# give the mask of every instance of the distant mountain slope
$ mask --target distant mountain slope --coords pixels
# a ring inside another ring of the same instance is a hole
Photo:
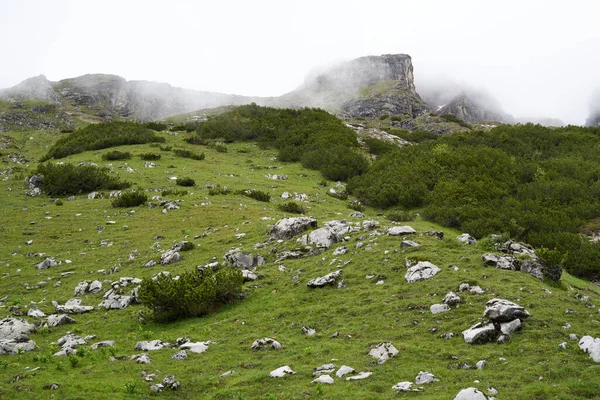
[[[513,118],[500,110],[496,110],[486,107],[483,101],[478,101],[476,97],[470,96],[463,92],[437,110],[437,113],[441,115],[446,114],[451,114],[469,123],[473,123],[490,121],[507,122],[512,122]]]

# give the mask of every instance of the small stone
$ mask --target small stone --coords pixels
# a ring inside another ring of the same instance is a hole
[[[485,368],[487,364],[486,360],[481,360],[476,363],[476,367],[477,369],[481,369]]]
[[[344,366],[340,367],[338,371],[336,372],[336,376],[339,378],[341,378],[346,375],[355,372],[355,370],[349,366],[343,365]]]

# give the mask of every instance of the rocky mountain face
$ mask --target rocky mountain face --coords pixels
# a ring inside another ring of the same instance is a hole
[[[429,111],[427,106],[416,91],[414,83],[413,69],[411,57],[405,54],[388,55],[363,57],[339,64],[324,71],[310,74],[301,87],[280,97],[260,100],[261,104],[288,107],[309,106],[323,108],[342,115],[352,117],[378,117],[386,114],[391,115],[408,115],[414,118]]]
[[[130,119],[145,121],[161,119],[172,115],[185,113],[200,109],[232,104],[243,104],[249,102],[247,98],[225,94],[176,88],[168,84],[143,81],[127,81],[120,76],[99,74],[90,74],[79,77],[52,82],[42,75],[28,79],[11,88],[0,91],[0,100],[4,100],[4,106],[0,113],[0,124],[11,126],[22,126],[19,122],[24,108],[32,112],[31,103],[42,103],[43,107],[49,107],[61,114],[61,123],[54,124],[20,121],[26,124],[28,129],[49,127],[56,125],[63,127],[65,118],[72,124],[74,118],[96,121],[109,121],[115,119]]]
[[[485,105],[463,92],[454,98],[447,104],[437,110],[438,115],[451,114],[469,123],[476,123],[489,121],[508,122],[512,122],[512,117],[499,110],[495,110],[485,107]]]
[[[589,116],[586,120],[586,126],[595,127],[600,126],[600,111],[592,111]]]

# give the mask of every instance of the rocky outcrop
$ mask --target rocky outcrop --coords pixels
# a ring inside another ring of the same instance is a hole
[[[437,112],[439,115],[450,114],[468,123],[474,123],[491,121],[506,122],[510,122],[511,117],[499,110],[494,110],[488,108],[474,97],[470,96],[463,92],[458,95],[447,104],[440,108]]]
[[[270,234],[271,239],[280,240],[289,239],[300,234],[309,229],[317,227],[317,220],[313,217],[296,217],[292,218],[285,218],[278,221],[271,229],[269,234]]]

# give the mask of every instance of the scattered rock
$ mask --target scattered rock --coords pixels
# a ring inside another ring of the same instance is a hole
[[[529,317],[529,313],[522,307],[508,300],[495,298],[490,300],[486,303],[486,308],[483,315],[494,322],[507,322],[512,321],[518,318],[518,319],[522,320]]]
[[[412,227],[408,226],[395,226],[388,229],[388,235],[393,236],[398,236],[410,234],[416,234],[416,232]]]
[[[204,342],[189,342],[189,341],[179,346],[180,351],[181,350],[187,350],[191,352],[200,354],[208,350],[208,345],[212,343],[210,341]]]
[[[255,273],[251,271],[247,270],[242,270],[243,281],[246,282],[255,281],[258,279],[258,275]]]
[[[70,299],[63,305],[58,304],[56,301],[52,301],[52,303],[58,313],[73,314],[79,314],[88,312],[93,310],[95,308],[92,306],[86,306],[82,305],[82,300],[78,299]]]
[[[468,233],[464,233],[455,238],[460,242],[469,245],[473,245],[477,243],[477,240],[469,234]]]
[[[388,342],[389,343],[380,343],[374,348],[370,350],[369,355],[378,360],[376,364],[380,365],[386,362],[389,358],[393,357],[400,352],[394,347],[392,343]]]
[[[46,323],[48,327],[54,327],[69,324],[75,323],[75,319],[74,321],[69,315],[65,314],[53,314],[48,316]]]
[[[366,220],[362,222],[363,229],[366,231],[370,231],[379,228],[380,225],[378,221],[374,220]]]
[[[475,388],[470,388],[464,389],[459,392],[455,397],[454,400],[488,400],[488,397],[482,392]]]
[[[348,381],[360,380],[365,379],[372,375],[372,372],[359,372],[357,375],[348,377],[345,379]]]
[[[332,384],[334,383],[334,379],[329,375],[322,375],[312,381],[312,383],[319,383],[328,384]]]
[[[154,340],[150,341],[143,341],[137,342],[134,348],[135,350],[146,351],[152,351],[159,350],[165,347],[168,343],[166,343],[160,340]]]
[[[420,246],[419,243],[413,241],[407,240],[403,240],[400,247],[403,248],[409,248],[418,247]]]
[[[579,342],[579,348],[585,352],[588,353],[590,358],[596,363],[600,363],[600,338],[595,338],[595,339],[591,336],[583,336]]]
[[[46,316],[42,311],[36,308],[32,308],[27,311],[27,316],[33,317],[36,318],[42,318]]]
[[[424,235],[436,237],[439,240],[443,240],[444,238],[444,232],[442,231],[426,231],[422,233],[424,234]]]
[[[449,311],[451,310],[450,306],[446,304],[435,304],[429,307],[432,314],[437,314]]]
[[[419,391],[423,391],[423,388],[420,388],[412,389],[413,382],[405,381],[404,382],[400,382],[393,386],[392,389],[397,391],[400,392]]]
[[[481,360],[476,363],[476,367],[477,369],[481,369],[485,368],[487,364],[486,360]]]
[[[518,330],[521,328],[521,320],[517,318],[517,319],[514,320],[509,322],[501,323],[500,326],[500,331],[505,335],[509,335]]]
[[[453,292],[452,291],[447,294],[446,295],[442,301],[444,303],[450,306],[453,306],[458,304],[461,302],[461,298]]]
[[[174,360],[185,360],[188,356],[186,350],[180,350],[180,351],[174,354],[171,358]]]
[[[312,288],[323,287],[329,285],[334,285],[342,274],[342,270],[338,270],[328,274],[324,276],[313,279],[307,283],[307,286]]]
[[[264,264],[265,260],[263,256],[259,255],[255,255],[243,253],[240,248],[233,248],[228,251],[224,256],[230,266],[244,270],[255,268]]]
[[[517,270],[517,259],[511,256],[500,256],[493,254],[483,254],[482,259],[484,265],[500,269],[509,270]]]
[[[277,240],[282,239],[289,239],[298,235],[311,228],[317,228],[317,220],[313,217],[294,217],[292,218],[285,218],[278,221],[271,229],[269,234],[270,234],[271,239]]]
[[[328,363],[330,364],[325,364],[320,366],[313,369],[313,373],[312,375],[313,377],[317,377],[321,375],[333,373],[335,369],[336,368],[334,364]]]
[[[259,350],[267,348],[271,348],[277,350],[282,349],[283,347],[280,342],[272,338],[261,338],[263,339],[255,340],[253,343],[251,347],[252,350]]]
[[[295,372],[288,366],[282,366],[270,372],[270,377],[277,378],[281,378],[289,374],[295,374]]]
[[[345,246],[341,246],[343,247],[338,247],[333,253],[334,256],[337,256],[346,254],[349,250],[349,248]]]
[[[486,343],[492,341],[497,337],[497,333],[494,324],[490,323],[486,324],[481,323],[477,323],[468,329],[462,332],[465,342],[471,344],[481,344]]]
[[[432,373],[420,371],[420,373],[416,376],[415,380],[415,384],[421,385],[422,384],[427,384],[435,382],[439,382],[439,378],[438,380]]]
[[[355,371],[355,370],[349,366],[343,365],[344,366],[340,367],[338,371],[336,372],[336,376],[339,378],[341,378],[348,374],[356,372]]]
[[[405,276],[406,282],[412,283],[428,279],[436,275],[436,274],[442,270],[428,261],[422,261],[409,268]]]
[[[54,266],[58,265],[58,263],[54,258],[48,257],[43,261],[36,265],[36,269],[40,270],[47,269]]]
[[[181,256],[179,252],[172,249],[170,249],[161,254],[161,264],[164,265],[172,264],[181,260]]]
[[[307,327],[303,327],[301,331],[302,331],[302,333],[308,336],[312,336],[316,334],[316,330],[312,328]]]
[[[104,348],[105,347],[110,347],[114,346],[116,342],[113,340],[109,340],[107,341],[103,341],[92,344],[92,349]]]

